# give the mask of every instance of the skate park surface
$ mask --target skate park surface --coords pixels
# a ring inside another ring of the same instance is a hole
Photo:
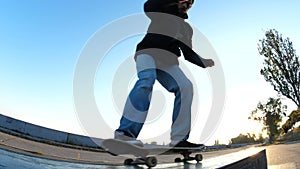
[[[68,142],[77,140],[78,145],[71,144],[67,142],[58,142],[59,138],[65,133],[26,123],[0,114],[0,169],[5,168],[24,169],[53,168],[66,169],[81,168],[85,169],[90,168],[100,169],[105,168],[113,169],[134,168],[146,168],[146,166],[124,166],[123,161],[128,157],[119,157],[113,156],[93,146],[93,142],[84,136],[70,135],[66,137]],[[173,160],[179,155],[157,155],[158,165],[154,168],[173,168],[196,169],[217,168],[225,166],[258,153],[265,150],[267,158],[268,168],[300,168],[299,156],[300,154],[300,142],[293,142],[284,144],[266,146],[256,145],[248,145],[219,149],[221,150],[205,151],[202,153],[204,158],[201,163],[192,162],[190,163],[174,163]],[[44,134],[46,138],[41,137]],[[29,131],[33,131],[31,135]]]

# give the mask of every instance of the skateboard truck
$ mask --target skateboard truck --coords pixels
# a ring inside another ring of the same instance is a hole
[[[184,163],[186,162],[195,160],[197,163],[203,160],[203,158],[202,154],[196,154],[194,157],[190,156],[192,153],[193,152],[186,151],[179,153],[184,157],[182,158],[177,158],[173,161],[177,163],[180,162],[184,162]]]
[[[130,158],[129,158],[124,161],[124,165],[145,165],[150,168],[156,166],[158,161],[157,162],[157,158],[154,156],[149,156],[147,157],[141,157],[137,158],[134,160]],[[202,154],[195,154],[195,156],[189,156],[193,153],[192,152],[186,151],[184,152],[180,152],[180,154],[184,157],[182,158],[175,158],[174,162],[179,163],[179,162],[183,162],[186,163],[186,162],[195,160],[198,163],[203,160],[203,158]]]
[[[150,168],[153,167],[155,167],[157,164],[157,158],[153,156],[148,156],[150,157],[141,157],[137,158],[134,160],[130,158],[125,160],[124,163],[124,165],[145,165]]]

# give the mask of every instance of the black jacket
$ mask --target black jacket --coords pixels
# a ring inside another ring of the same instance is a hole
[[[137,45],[135,58],[140,54],[148,54],[152,56],[157,62],[168,65],[178,64],[178,57],[181,56],[181,51],[185,58],[185,59],[199,66],[203,67],[203,64],[201,60],[199,55],[195,53],[192,49],[192,41],[193,31],[190,25],[183,20],[188,18],[187,14],[181,16],[178,12],[177,5],[178,0],[148,0],[144,5],[144,10],[146,14],[151,20],[147,33],[141,42]]]

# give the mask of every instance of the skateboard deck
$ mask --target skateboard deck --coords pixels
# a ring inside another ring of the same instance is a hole
[[[196,154],[195,156],[191,156],[192,153],[202,152],[205,148],[205,146],[189,148],[183,147],[179,147],[157,146],[140,146],[128,143],[128,142],[120,140],[112,139],[107,139],[102,142],[102,146],[104,150],[114,156],[125,155],[132,155],[136,157],[136,159],[126,159],[124,162],[125,165],[137,165],[139,164],[146,165],[149,167],[153,167],[157,165],[157,160],[156,155],[161,155],[180,154],[184,157],[182,158],[178,158],[174,159],[174,162],[186,162],[194,160],[198,162],[202,161],[203,157],[202,154]]]
[[[111,154],[115,156],[122,155],[132,155],[136,157],[145,157],[150,154],[148,150],[143,148],[143,145],[139,146],[137,145],[131,144],[125,141],[114,139],[107,139],[102,142],[102,146],[104,149],[106,151]]]
[[[137,165],[139,164],[146,165],[149,167],[153,167],[157,165],[157,160],[155,156],[149,156],[149,151],[141,146],[136,146],[138,145],[131,144],[125,141],[113,139],[107,139],[102,142],[102,148],[107,152],[115,156],[124,155],[132,155],[136,157],[136,159],[134,160],[130,158],[129,158],[124,161],[124,165]]]

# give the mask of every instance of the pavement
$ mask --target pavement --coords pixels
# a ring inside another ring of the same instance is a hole
[[[117,156],[113,156],[101,150],[97,149],[86,149],[82,147],[74,146],[69,146],[55,145],[38,142],[22,138],[1,132],[0,133],[0,147],[1,149],[23,154],[30,156],[52,160],[55,160],[69,162],[85,164],[94,164],[114,166],[122,166],[123,162],[127,157]],[[203,152],[204,158],[210,158],[243,150],[245,148],[237,148],[235,149],[229,149],[221,151],[207,152]],[[173,163],[173,160],[179,155],[158,155],[157,158],[160,164]]]
[[[11,135],[6,133],[0,132],[0,148],[3,149],[32,156],[50,159],[62,161],[82,163],[91,164],[101,164],[116,165],[120,165],[121,163],[126,157],[116,157],[112,158],[112,156],[100,150],[94,149],[90,149],[82,147],[69,145],[61,145],[63,144],[57,145],[50,142],[49,144],[35,141],[26,139],[16,136]]]
[[[90,165],[107,166],[103,168],[115,166],[123,166],[123,161],[128,157],[117,156],[113,156],[99,149],[91,149],[78,146],[65,145],[57,145],[50,143],[43,143],[27,139],[1,132],[0,133],[0,150],[2,150],[36,158],[44,159],[44,161],[54,160],[60,162],[64,162],[75,163],[83,165]],[[227,149],[216,151],[208,151],[202,153],[204,159],[200,167],[194,164],[192,168],[215,168],[223,166],[254,154],[266,148],[269,168],[289,168],[293,169],[300,168],[300,163],[299,159],[300,151],[300,143],[296,142],[291,144],[274,145],[265,147],[249,146],[231,149]],[[166,168],[166,165],[174,164],[173,161],[179,155],[158,155],[157,158],[160,165],[157,166],[160,168]],[[175,166],[175,168],[187,168],[184,166]],[[9,165],[13,165],[14,163],[5,162]],[[1,162],[2,158],[0,158],[0,169],[1,167]],[[8,155],[12,157],[16,155]],[[56,163],[50,165],[55,166]],[[172,168],[169,165],[168,168]]]
[[[267,153],[267,157],[269,168],[270,169],[300,169],[300,143],[299,141],[297,142],[293,142],[284,144],[280,144],[276,145],[266,146]]]

